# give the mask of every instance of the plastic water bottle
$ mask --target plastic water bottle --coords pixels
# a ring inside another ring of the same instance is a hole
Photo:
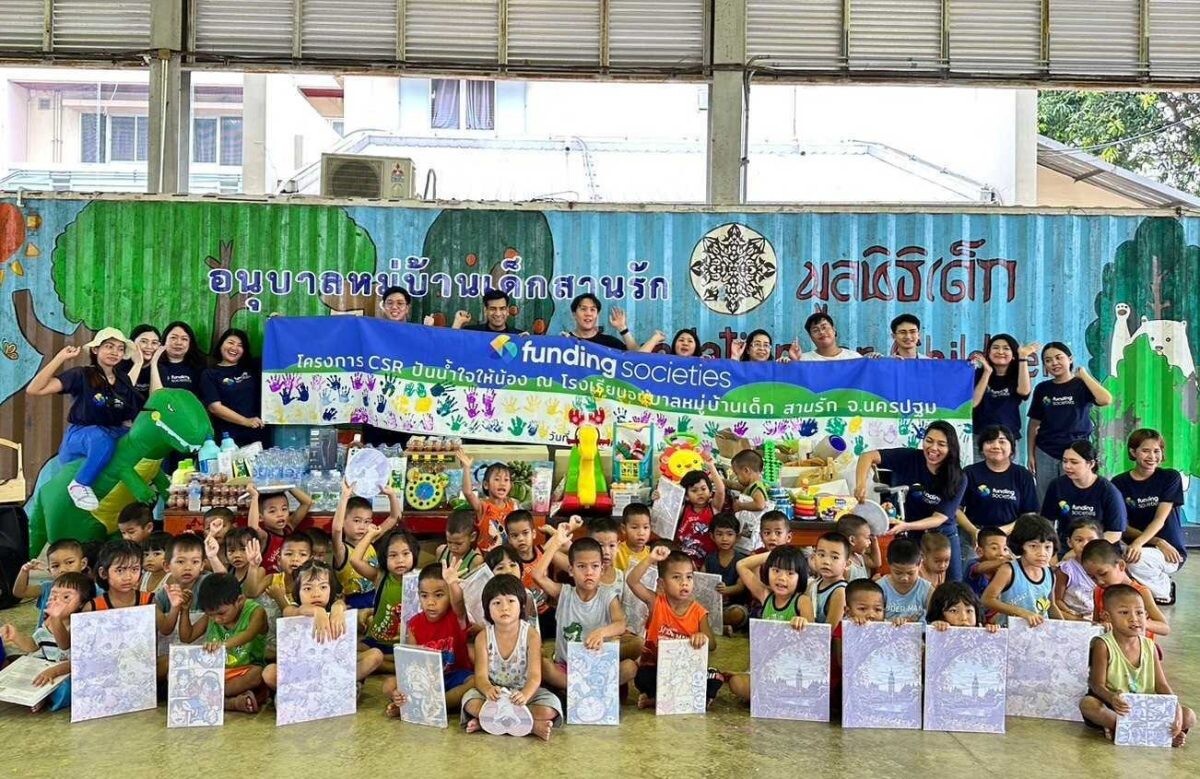
[[[316,470],[311,472],[307,484],[307,491],[312,499],[315,511],[322,511],[325,500],[325,477],[322,471]]]
[[[214,441],[212,437],[208,437],[200,448],[198,456],[201,473],[207,475],[215,475],[218,470],[218,462],[220,450]]]
[[[223,432],[222,437],[222,441],[220,447],[220,452],[231,452],[236,451],[238,447],[228,432]]]
[[[202,487],[198,480],[193,479],[189,484],[188,489],[188,512],[196,513],[201,510],[202,502]]]
[[[325,497],[326,501],[324,511],[331,512],[336,511],[340,497],[342,478],[342,472],[335,470],[328,474],[326,484]]]
[[[224,433],[218,457],[218,471],[227,478],[233,478],[233,459],[238,447],[228,433]]]

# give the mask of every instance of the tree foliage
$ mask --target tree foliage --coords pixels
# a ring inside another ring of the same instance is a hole
[[[1039,94],[1038,132],[1072,147],[1088,147],[1087,152],[1118,166],[1125,167],[1188,192],[1200,194],[1200,93],[1166,92],[1155,93],[1064,91],[1044,91]]]

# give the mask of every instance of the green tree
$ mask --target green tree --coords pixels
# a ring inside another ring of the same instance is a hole
[[[275,295],[264,277],[256,314],[251,308],[250,296],[236,291],[220,295],[210,290],[210,273],[217,271],[306,271],[375,272],[377,254],[371,237],[341,209],[327,206],[94,200],[61,235],[53,251],[53,280],[69,317],[95,330],[111,324],[127,329],[142,321],[163,325],[176,318],[191,323],[203,348],[225,327],[237,326],[247,330],[258,345],[267,315],[277,313],[293,316],[317,316],[327,310],[320,297],[308,294],[307,288],[294,283],[289,294]]]
[[[549,281],[553,275],[553,236],[544,213],[530,211],[454,209],[442,211],[427,230],[422,253],[432,261],[427,269],[432,280],[435,274],[446,274],[452,283],[456,274],[483,274],[490,276],[493,286],[499,287],[501,278],[509,273],[502,266],[503,261],[517,256],[521,258],[520,270],[512,273],[524,280],[539,275]],[[440,315],[448,325],[457,310],[467,310],[476,322],[482,321],[481,289],[478,295],[462,296],[458,284],[451,284],[448,295],[444,295],[437,284],[432,283],[428,295],[414,298],[412,321],[420,321],[427,314]],[[545,333],[554,310],[553,298],[547,294],[511,295],[516,326],[534,333]]]
[[[1073,147],[1084,148],[1090,153],[1118,166],[1124,167],[1189,192],[1200,194],[1200,93],[1168,92],[1155,93],[1064,91],[1047,91],[1039,93],[1038,132]]]

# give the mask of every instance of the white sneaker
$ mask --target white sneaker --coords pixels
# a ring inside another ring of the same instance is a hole
[[[95,493],[91,487],[81,484],[76,481],[72,481],[68,487],[68,493],[75,506],[84,511],[95,511],[99,506],[99,502]]]

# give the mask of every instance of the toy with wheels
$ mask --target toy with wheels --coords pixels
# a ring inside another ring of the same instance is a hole
[[[599,458],[600,434],[595,424],[581,424],[577,431],[575,443],[571,450],[560,513],[586,513],[607,514],[611,512],[613,502],[608,493],[608,487]]]
[[[701,447],[699,436],[691,433],[676,433],[666,439],[666,446],[659,458],[659,467],[662,477],[677,483],[689,472],[704,469],[706,463],[712,463],[711,455]]]
[[[169,490],[169,481],[159,466],[168,454],[175,452],[186,455],[196,451],[206,439],[213,436],[213,429],[206,409],[190,390],[164,389],[152,393],[127,434],[119,440],[114,454],[93,485],[101,506],[91,512],[77,508],[69,497],[67,487],[83,464],[82,458],[68,462],[36,492],[29,505],[30,555],[37,556],[45,544],[72,537],[82,542],[100,540],[117,531],[117,516],[125,506],[136,501],[149,503]]]

